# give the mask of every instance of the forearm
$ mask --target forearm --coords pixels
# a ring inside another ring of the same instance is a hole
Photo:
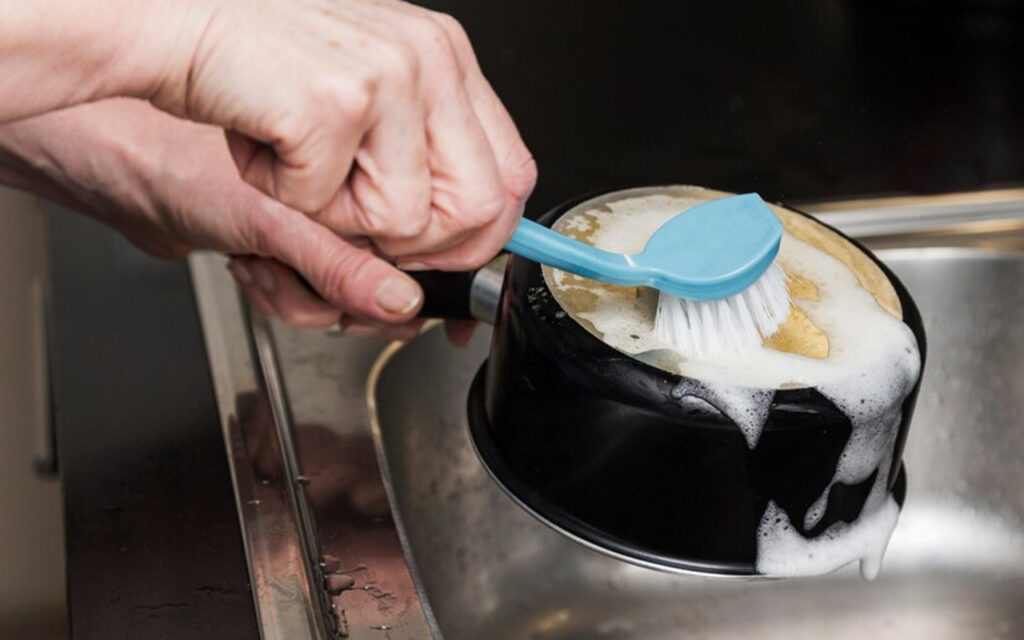
[[[113,96],[150,97],[172,75],[177,77],[177,66],[187,66],[190,57],[190,26],[194,21],[189,14],[195,3],[119,0],[0,0],[0,124],[60,108]]]
[[[111,99],[69,108],[0,126],[0,181],[69,206],[117,228],[140,247],[158,256],[175,257],[196,246],[227,251],[237,250],[238,242],[224,239],[237,238],[238,216],[225,215],[227,210],[257,211],[258,192],[241,182],[229,156],[221,129],[180,120],[161,112],[141,100]]]
[[[199,144],[224,147],[223,138],[217,131],[177,120],[138,100],[114,99],[85,104],[0,126],[0,181],[85,213],[117,229],[138,246],[154,255],[165,257],[179,257],[195,247],[188,236],[188,228],[176,225],[173,205],[198,189],[193,174],[201,172],[205,163],[187,156]]]

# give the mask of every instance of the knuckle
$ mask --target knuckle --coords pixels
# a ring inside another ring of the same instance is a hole
[[[489,262],[497,253],[501,246],[492,248],[489,244],[472,247],[467,247],[451,257],[445,267],[457,270],[470,270],[478,268]]]
[[[429,225],[431,218],[429,207],[406,204],[395,202],[396,206],[392,206],[385,210],[360,209],[361,225],[370,237],[387,239],[400,240],[415,238],[423,233]]]
[[[329,111],[325,118],[310,118],[310,121],[337,123],[340,127],[347,127],[365,120],[372,107],[379,80],[376,75],[366,70],[360,73],[352,73],[342,77],[326,76],[319,80],[318,85],[314,90],[314,102],[325,106]]]
[[[329,296],[345,310],[355,311],[366,305],[369,296],[368,287],[362,286],[369,282],[372,275],[373,259],[369,254],[354,250],[338,253],[329,264],[326,272],[321,279]]]
[[[420,20],[412,28],[413,38],[418,47],[435,66],[455,66],[457,48],[453,40],[452,32],[446,27],[444,21],[433,16]]]
[[[267,228],[266,224],[260,222],[259,216],[254,219],[243,220],[241,225],[238,229],[238,235],[246,250],[250,253],[258,255],[268,255],[271,251],[271,246],[272,235]]]
[[[425,233],[431,222],[431,217],[429,211],[424,210],[417,212],[412,212],[403,217],[403,224],[397,228],[393,237],[397,239],[405,240],[417,238]]]
[[[358,211],[359,222],[359,226],[364,229],[367,235],[374,238],[393,238],[402,237],[402,225],[398,223],[394,216],[390,215],[386,212],[374,209],[364,207],[360,207]]]
[[[318,213],[330,199],[330,193],[321,189],[311,188],[309,184],[316,181],[318,177],[314,168],[304,168],[304,169],[291,172],[291,182],[283,182],[276,188],[277,193],[272,195],[281,201],[297,210],[305,213],[314,219],[319,215]]]
[[[324,184],[331,181],[324,165],[316,159],[324,155],[324,137],[321,132],[302,124],[290,124],[306,118],[286,118],[274,129],[273,158],[269,173],[251,176],[253,180],[259,180],[259,184],[252,184],[274,199],[296,209],[307,213],[318,210],[328,202],[333,192]]]
[[[468,35],[460,22],[450,14],[439,12],[432,12],[430,15],[434,22],[441,27],[450,38],[457,43],[461,41],[469,41]]]
[[[267,139],[263,142],[271,144],[276,150],[289,150],[295,148],[310,135],[310,120],[297,110],[284,114],[269,114],[265,127],[260,127],[267,132]]]
[[[405,86],[414,84],[419,74],[419,58],[410,46],[401,42],[392,42],[382,45],[377,60],[379,71],[382,78],[386,78],[400,86]]]
[[[527,152],[527,157],[519,166],[511,171],[507,177],[507,187],[512,196],[519,201],[524,201],[532,192],[536,184],[538,177],[538,170],[536,162],[533,156]]]
[[[396,203],[396,210],[403,212],[403,222],[401,232],[407,238],[419,236],[426,231],[432,220],[432,215],[429,190],[425,188],[422,192],[409,194],[399,202]]]
[[[495,192],[483,193],[466,201],[456,219],[460,224],[458,226],[463,229],[474,229],[486,226],[496,221],[507,208],[505,198],[501,192],[496,190]]]

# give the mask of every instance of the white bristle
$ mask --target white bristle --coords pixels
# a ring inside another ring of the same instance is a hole
[[[654,329],[659,337],[672,345],[682,354],[700,357],[712,357],[717,354],[741,352],[755,348],[779,329],[789,315],[790,303],[785,273],[777,263],[773,263],[758,280],[745,290],[725,299],[702,301],[681,298],[664,293],[660,293]]]

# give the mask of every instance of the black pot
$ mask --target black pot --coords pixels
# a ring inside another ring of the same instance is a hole
[[[688,408],[672,392],[684,378],[649,365],[608,346],[573,320],[552,296],[538,263],[514,256],[508,263],[490,356],[477,375],[467,401],[472,441],[487,469],[519,504],[558,530],[598,550],[635,563],[668,570],[730,576],[756,576],[757,528],[770,499],[789,513],[804,513],[833,479],[839,457],[852,431],[850,420],[829,400],[813,388],[777,390],[757,448],[750,449],[737,426],[724,415]],[[858,517],[874,480],[873,476],[859,485],[834,485],[825,514],[813,529],[800,532],[811,538],[838,521],[852,521]],[[902,505],[906,479],[900,461],[919,383],[905,400],[888,486]],[[884,265],[875,260],[894,286],[902,303],[904,319],[918,340],[923,364],[925,344],[920,316],[906,289]],[[549,225],[589,196],[572,200],[548,212],[539,222]]]

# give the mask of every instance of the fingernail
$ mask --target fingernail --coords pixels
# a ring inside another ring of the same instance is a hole
[[[375,295],[375,301],[383,310],[397,314],[404,314],[414,309],[420,302],[422,295],[420,288],[414,281],[407,277],[399,276],[392,276],[383,282],[378,288]]]
[[[252,275],[245,265],[240,262],[233,260],[228,262],[227,268],[235,277],[240,282],[244,284],[248,284],[252,282]]]
[[[276,287],[274,278],[271,272],[265,266],[257,264],[253,266],[252,270],[257,285],[263,290],[268,293],[273,293]]]
[[[423,271],[433,269],[430,266],[420,262],[401,262],[397,265],[400,270],[406,271]]]

